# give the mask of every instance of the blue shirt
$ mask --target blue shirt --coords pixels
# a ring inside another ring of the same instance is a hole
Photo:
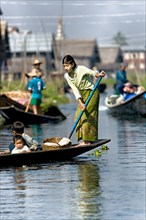
[[[129,98],[130,99],[136,95],[135,93],[128,93],[124,94],[124,99],[126,102]]]
[[[29,81],[28,86],[28,90],[31,90],[32,92],[32,98],[39,99],[43,98],[42,97],[42,93],[41,91],[46,88],[45,84],[41,78],[38,77],[34,77]]]
[[[127,81],[128,83],[126,72],[125,70],[119,70],[116,74],[116,80],[117,82],[116,83],[117,87],[123,86]]]

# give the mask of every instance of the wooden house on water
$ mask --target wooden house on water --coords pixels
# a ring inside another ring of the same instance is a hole
[[[8,23],[6,21],[0,20],[0,81],[2,80],[3,76],[3,71],[6,75],[8,72],[8,62],[11,56],[10,51],[9,39],[8,30]],[[1,10],[0,12],[1,14]]]
[[[123,63],[123,54],[120,46],[116,45],[111,45],[107,46],[101,46],[99,47],[99,51],[101,62],[98,66],[98,69],[102,70],[102,69],[108,73],[113,73],[119,69],[119,66],[122,61]]]
[[[98,66],[98,63],[100,63],[100,58],[99,51],[96,40],[81,40],[65,39],[63,40],[57,40],[56,39],[55,46],[57,53],[57,60],[59,61],[58,64],[57,69],[62,69],[62,65],[61,62],[63,58],[65,55],[69,55],[73,56],[75,60],[78,65],[83,65],[87,67],[92,69],[94,66]]]
[[[46,77],[51,76],[53,77],[58,76],[62,76],[64,73],[61,62],[63,57],[68,54],[72,55],[75,59],[78,64],[88,66],[86,67],[92,68],[100,63],[100,59],[99,52],[96,40],[72,40],[70,39],[56,40],[54,36],[50,33],[42,34],[44,33],[31,33],[27,31],[23,33],[14,30],[9,33],[9,37],[11,54],[11,65],[9,65],[9,72],[13,79],[20,79],[23,73],[26,73],[32,69],[32,64],[35,58],[39,58],[42,62],[41,66],[45,73],[46,73]]]
[[[9,67],[9,71],[13,76],[14,79],[20,79],[22,75],[22,73],[27,73],[32,70],[34,59],[39,59],[42,63],[41,68],[42,68],[44,72],[46,77],[48,77],[51,72],[54,68],[53,59],[52,42],[53,37],[51,33],[32,33],[29,31],[21,32],[14,30],[13,30],[9,33],[10,47],[12,56],[11,59],[11,64]]]
[[[132,47],[126,46],[122,48],[124,60],[128,63],[128,68],[131,72],[134,71],[134,72],[136,71],[140,73],[144,73],[145,75],[146,69],[146,48],[142,47]]]

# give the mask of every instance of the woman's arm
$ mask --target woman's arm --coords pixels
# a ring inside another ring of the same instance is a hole
[[[105,76],[105,72],[103,71],[99,72],[98,74],[98,71],[95,75],[96,78],[103,77]]]
[[[80,99],[79,97],[78,102],[79,105],[82,111],[83,109],[84,111],[85,107],[84,102],[83,104],[81,97]]]

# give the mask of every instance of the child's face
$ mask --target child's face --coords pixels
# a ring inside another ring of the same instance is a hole
[[[63,64],[63,66],[66,72],[69,73],[73,70],[74,64]]]
[[[22,149],[23,147],[23,141],[21,140],[16,140],[14,146],[15,144],[15,147],[19,148],[17,149]]]
[[[36,64],[33,66],[37,69],[41,68],[40,67],[40,64]]]

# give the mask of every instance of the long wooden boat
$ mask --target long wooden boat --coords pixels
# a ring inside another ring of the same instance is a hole
[[[49,112],[48,115],[44,115],[40,114],[37,115],[33,114],[32,110],[30,108],[27,113],[26,111],[25,113],[26,106],[23,105],[11,99],[5,95],[0,95],[0,113],[6,121],[5,124],[13,123],[14,122],[19,120],[20,121],[25,124],[34,124],[50,122],[57,122],[66,119],[66,116],[56,107],[52,107],[52,111]]]
[[[5,94],[1,94],[0,97],[0,109],[1,107],[12,106],[12,105],[20,109],[25,111],[26,107],[27,106],[23,105],[16,101],[10,98],[6,95]],[[32,110],[30,109],[27,110],[30,112],[32,112]]]
[[[77,144],[71,145],[70,147],[57,149],[55,150],[41,151],[43,150],[37,151],[33,151],[28,153],[12,154],[0,154],[0,167],[19,167],[25,165],[43,164],[51,162],[64,161],[69,160],[84,153],[94,149],[111,141],[109,140],[111,139],[99,139],[98,142],[95,143],[90,145],[77,146]]]
[[[29,101],[31,95],[30,92],[26,91],[19,90],[13,91],[11,91],[13,90],[9,91],[2,93],[4,94],[12,100],[13,100],[21,104],[26,106]]]
[[[130,99],[126,100],[128,101],[123,101],[120,103],[116,103],[117,96],[106,97],[105,101],[105,105],[107,106],[109,113],[116,115],[130,114],[131,115],[137,114],[143,116],[141,117],[146,117],[146,91],[144,91],[139,94],[136,95]]]
[[[14,106],[8,106],[6,107],[1,107],[0,110],[1,115],[6,119],[5,125],[6,124],[10,124],[15,122],[16,121],[20,121],[26,125],[29,124],[37,124],[49,122],[58,122],[64,120],[66,117],[63,115],[62,114],[57,116],[42,115],[40,114],[36,115],[31,112],[26,112]]]

